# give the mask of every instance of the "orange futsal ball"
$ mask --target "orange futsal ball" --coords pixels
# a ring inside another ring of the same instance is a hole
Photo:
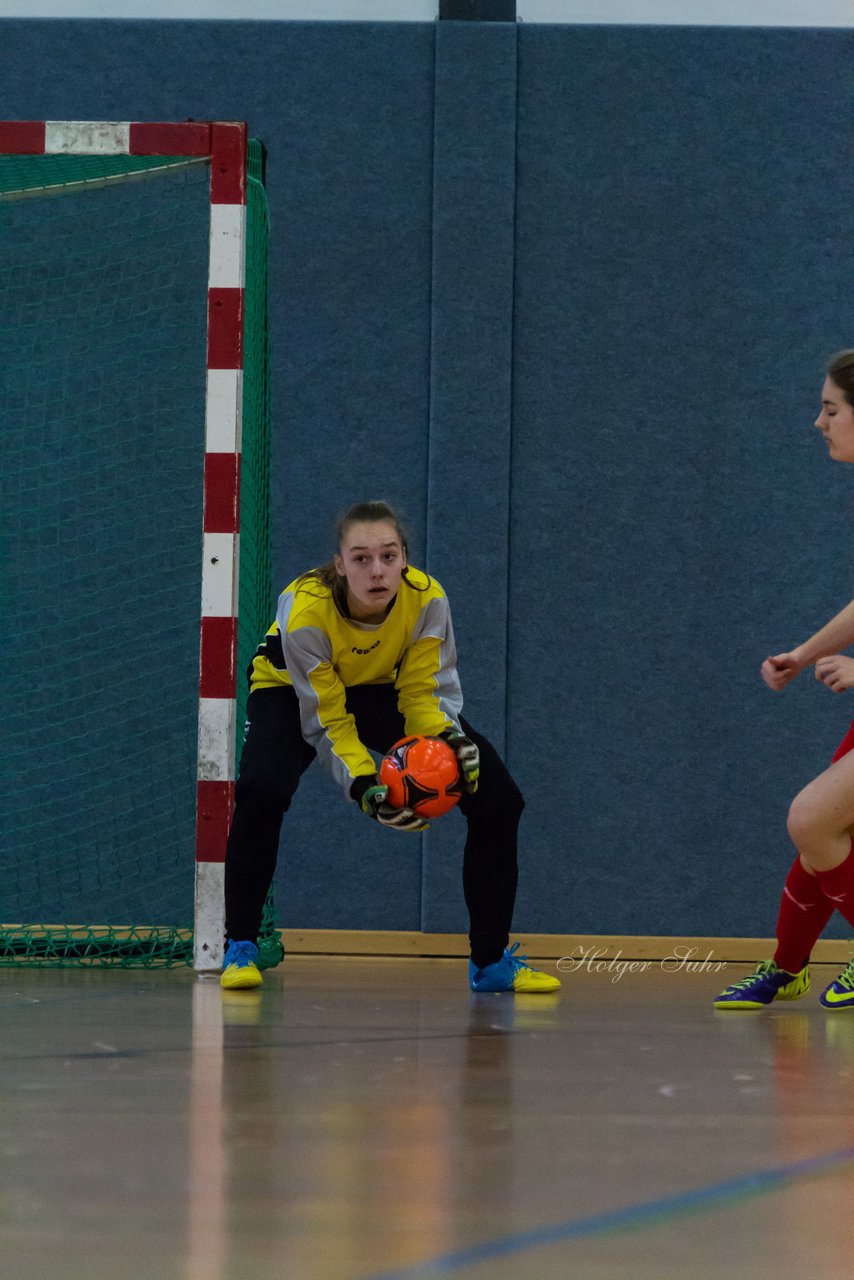
[[[447,812],[459,802],[464,789],[456,754],[443,739],[425,736],[412,736],[399,740],[382,759],[379,771],[379,782],[388,787],[388,804],[395,808],[408,808],[426,818],[435,818]]]

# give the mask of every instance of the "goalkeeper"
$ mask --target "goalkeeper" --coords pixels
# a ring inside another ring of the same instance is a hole
[[[235,810],[227,847],[225,870],[226,948],[221,984],[230,990],[260,986],[257,939],[263,906],[275,871],[281,822],[304,772],[316,757],[365,816],[395,831],[420,831],[428,824],[410,809],[393,809],[387,802],[387,788],[379,784],[371,749],[382,756],[403,735],[422,734],[444,738],[456,752],[467,792],[460,803],[468,828],[463,861],[463,887],[470,918],[470,986],[478,992],[547,992],[561,986],[557,978],[531,968],[507,946],[517,885],[517,831],[525,801],[494,747],[461,717],[462,701],[450,613],[445,593],[436,581],[407,563],[407,540],[396,513],[383,501],[355,505],[337,524],[337,553],[328,564],[299,576],[280,596],[277,617],[251,663],[247,731],[236,787]]]

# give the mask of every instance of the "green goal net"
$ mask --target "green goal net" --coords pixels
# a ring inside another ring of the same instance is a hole
[[[3,381],[0,564],[2,588],[2,802],[0,806],[0,963],[174,964],[192,961],[200,594],[210,196],[208,164],[182,157],[0,156],[0,360]],[[238,651],[239,726],[244,719],[243,671],[271,616],[269,525],[269,376],[267,286],[267,213],[261,144],[251,142],[247,203],[247,248]],[[280,954],[269,907],[261,959],[273,964]]]

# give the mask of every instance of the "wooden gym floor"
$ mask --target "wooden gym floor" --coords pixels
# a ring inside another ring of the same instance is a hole
[[[825,1014],[816,997],[838,966],[816,966],[810,996],[754,1014],[718,1013],[709,1004],[716,991],[745,970],[666,972],[658,962],[622,975],[581,966],[556,997],[472,996],[460,960],[289,956],[258,993],[222,993],[215,979],[196,979],[190,971],[0,969],[0,1058],[2,1062],[0,1276],[13,1280],[412,1280],[440,1275],[465,1280],[789,1280],[851,1280],[854,1260],[854,1012]]]

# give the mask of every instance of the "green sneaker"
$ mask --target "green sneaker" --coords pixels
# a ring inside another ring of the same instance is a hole
[[[846,968],[822,993],[819,998],[820,1003],[826,1008],[833,1009],[854,1008],[854,958]]]
[[[775,999],[794,1000],[806,995],[810,987],[809,966],[805,966],[798,974],[792,974],[778,968],[772,960],[760,962],[755,973],[727,987],[714,1001],[714,1008],[739,1010],[763,1008]]]

